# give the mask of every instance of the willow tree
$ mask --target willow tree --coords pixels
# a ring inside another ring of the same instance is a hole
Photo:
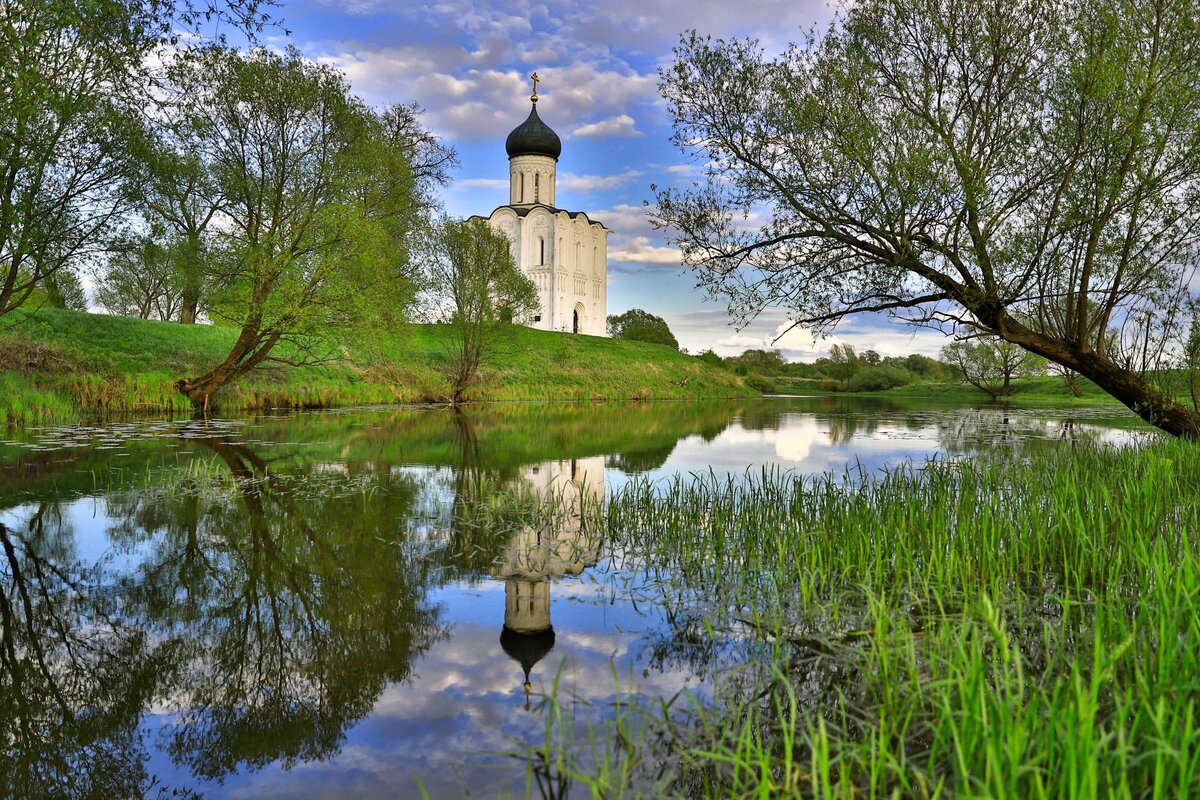
[[[292,49],[281,55],[261,49],[243,53],[214,46],[184,55],[170,73],[183,104],[178,133],[222,200],[208,232],[215,245],[204,268],[211,284],[206,310],[215,321],[240,331],[227,356],[203,374],[178,381],[178,388],[201,409],[223,385],[266,363],[301,365],[335,357],[348,333],[395,319],[411,295],[404,240],[417,210],[405,148],[387,136],[380,119],[350,94],[344,75],[305,59]]]
[[[125,198],[120,190],[128,174],[130,136],[145,108],[151,105],[154,55],[158,46],[175,42],[182,34],[202,38],[210,26],[255,37],[269,22],[266,13],[275,3],[267,0],[0,0],[0,181],[0,317],[38,295],[36,290],[103,249],[107,236],[126,215]]]
[[[674,117],[676,144],[706,162],[707,179],[691,189],[659,191],[655,222],[671,231],[702,286],[729,299],[731,313],[744,322],[768,306],[788,308],[795,323],[826,333],[849,315],[874,312],[966,337],[991,334],[1088,377],[1151,424],[1176,435],[1200,438],[1200,416],[1153,386],[1144,354],[1165,352],[1161,339],[1174,332],[1197,249],[1200,196],[1200,31],[1192,0],[1020,0],[963,4],[954,0],[861,0],[820,35],[811,35],[778,57],[767,57],[755,41],[720,41],[686,34],[660,84]]]

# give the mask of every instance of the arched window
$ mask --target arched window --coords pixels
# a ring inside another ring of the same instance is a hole
[[[545,241],[544,237],[539,237],[538,241],[539,245],[539,264],[545,264]]]
[[[520,175],[520,192],[518,198],[518,202],[523,203],[525,200],[525,173],[521,172]]]
[[[540,202],[540,184],[539,180],[540,174],[535,172],[534,177],[534,202]]]
[[[593,246],[592,264],[593,272],[598,274],[599,268],[598,247]]]

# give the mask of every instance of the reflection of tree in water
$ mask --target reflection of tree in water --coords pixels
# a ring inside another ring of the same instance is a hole
[[[677,442],[672,442],[666,445],[642,450],[627,450],[610,455],[605,458],[605,466],[632,475],[657,470],[665,464],[675,449]]]
[[[387,683],[408,679],[413,658],[428,648],[437,635],[435,612],[423,604],[428,572],[401,541],[402,521],[412,504],[415,488],[393,486],[365,501],[356,476],[311,465],[291,474],[275,474],[251,449],[215,439],[203,441],[217,453],[233,477],[235,490],[203,498],[197,515],[195,493],[166,491],[142,500],[138,527],[157,538],[155,553],[141,566],[142,580],[134,601],[152,626],[180,636],[187,644],[175,692],[181,712],[170,728],[170,750],[174,758],[204,778],[220,778],[243,764],[256,768],[283,758],[284,763],[323,758],[337,751],[347,726],[368,714]],[[165,528],[144,528],[156,513],[169,521]]]
[[[88,566],[72,553],[74,533],[44,507],[30,520],[28,533],[1,528],[0,620],[0,796],[68,795],[107,797],[142,797],[154,783],[145,773],[140,721],[147,708],[162,707],[171,715],[163,734],[171,757],[199,777],[218,780],[240,767],[325,758],[337,751],[347,727],[368,714],[388,682],[407,680],[413,660],[440,635],[435,612],[423,603],[430,570],[404,539],[404,522],[417,492],[413,482],[372,475],[370,465],[311,465],[279,473],[250,447],[215,438],[201,441],[219,456],[217,466],[105,499],[117,552],[137,552],[142,561],[134,568],[111,563]]]
[[[144,766],[146,751],[137,727],[141,712],[151,701],[161,673],[169,670],[177,653],[171,644],[152,647],[143,631],[125,619],[119,587],[106,580],[103,569],[87,565],[74,553],[74,533],[56,506],[40,505],[20,531],[0,525],[0,738],[0,797],[143,797],[166,791],[151,779]]]
[[[1077,423],[1071,415],[1061,419],[1049,419],[1002,408],[962,409],[940,413],[937,418],[938,444],[950,454],[972,455],[1002,447],[1007,452],[1018,454],[1060,447],[1064,441],[1074,444],[1096,444],[1104,436],[1105,429],[1097,426]]]

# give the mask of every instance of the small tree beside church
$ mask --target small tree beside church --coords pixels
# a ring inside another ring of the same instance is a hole
[[[502,329],[513,322],[522,322],[539,308],[536,287],[519,269],[512,255],[508,238],[490,228],[485,219],[472,218],[465,220],[446,220],[431,233],[427,263],[429,272],[427,285],[433,317],[450,323],[449,358],[442,370],[451,387],[451,402],[458,406],[466,392],[478,379],[480,370],[498,351]]]
[[[633,309],[618,315],[608,315],[607,320],[609,337],[662,344],[678,350],[678,342],[663,319],[641,309]]]

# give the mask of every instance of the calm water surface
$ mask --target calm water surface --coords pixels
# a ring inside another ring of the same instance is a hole
[[[457,414],[441,409],[374,409],[241,420],[152,422],[34,429],[7,434],[0,452],[0,796],[202,797],[404,797],[424,787],[433,797],[526,795],[522,762],[504,755],[544,736],[543,698],[553,684],[584,718],[602,720],[623,697],[669,698],[685,691],[703,698],[714,669],[752,656],[753,642],[736,631],[706,643],[678,598],[703,596],[706,587],[636,568],[578,521],[577,508],[640,475],[654,481],[709,470],[722,475],[775,466],[805,474],[831,472],[849,481],[907,462],[1097,442],[1121,446],[1148,435],[1136,419],[1118,410],[1002,410],[850,398],[783,398],[721,403],[487,406]],[[487,516],[488,498],[510,488],[556,499],[568,522],[549,534]]]

